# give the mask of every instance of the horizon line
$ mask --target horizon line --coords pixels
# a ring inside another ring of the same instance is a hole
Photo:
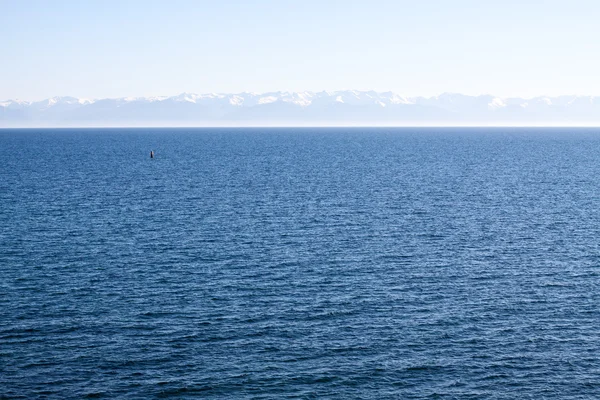
[[[600,129],[600,122],[596,125],[551,125],[545,124],[533,125],[204,125],[206,126],[194,125],[185,126],[181,125],[168,125],[160,126],[156,125],[142,126],[80,126],[16,126],[12,127],[4,126],[0,126],[0,130],[37,130],[42,129],[46,130],[59,129],[279,129],[302,128],[308,129],[319,128],[424,128],[521,128],[596,128]]]

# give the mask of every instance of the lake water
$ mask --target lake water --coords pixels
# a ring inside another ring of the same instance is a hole
[[[312,398],[367,399],[581,399],[600,398],[600,129],[368,129],[271,129],[200,129],[0,130],[0,398],[227,398],[250,399]]]

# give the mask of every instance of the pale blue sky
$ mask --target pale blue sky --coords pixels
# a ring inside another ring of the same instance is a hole
[[[573,94],[600,95],[600,1],[511,0],[395,1],[311,1],[195,1],[191,0],[137,1],[54,1],[0,0],[0,100],[15,98],[34,100],[60,95],[94,98],[132,96],[173,95],[186,91],[199,93],[210,92],[333,90],[349,89],[385,91],[390,90],[406,95],[434,95],[444,92],[522,96]]]

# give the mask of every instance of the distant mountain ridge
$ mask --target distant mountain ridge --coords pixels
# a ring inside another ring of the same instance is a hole
[[[570,96],[525,98],[502,98],[489,95],[473,96],[449,93],[433,97],[406,97],[390,92],[343,90],[345,91],[244,93],[210,93],[204,94],[184,93],[169,97],[136,97],[97,99],[83,99],[72,97],[57,97],[35,102],[16,100],[0,101],[0,127],[71,126],[194,126],[321,125],[568,125],[600,125],[600,97],[588,96]]]

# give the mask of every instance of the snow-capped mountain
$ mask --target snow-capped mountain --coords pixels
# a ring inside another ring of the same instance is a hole
[[[149,97],[132,97],[109,99],[82,99],[71,97],[56,97],[36,102],[9,100],[0,102],[0,127],[33,126],[157,126],[282,125],[497,125],[600,125],[600,97],[582,96],[538,97],[529,99],[517,98],[502,98],[489,95],[473,96],[449,93],[433,97],[405,97],[392,92],[358,91],[346,91],[242,93],[208,93],[204,94],[184,93],[175,96]]]

